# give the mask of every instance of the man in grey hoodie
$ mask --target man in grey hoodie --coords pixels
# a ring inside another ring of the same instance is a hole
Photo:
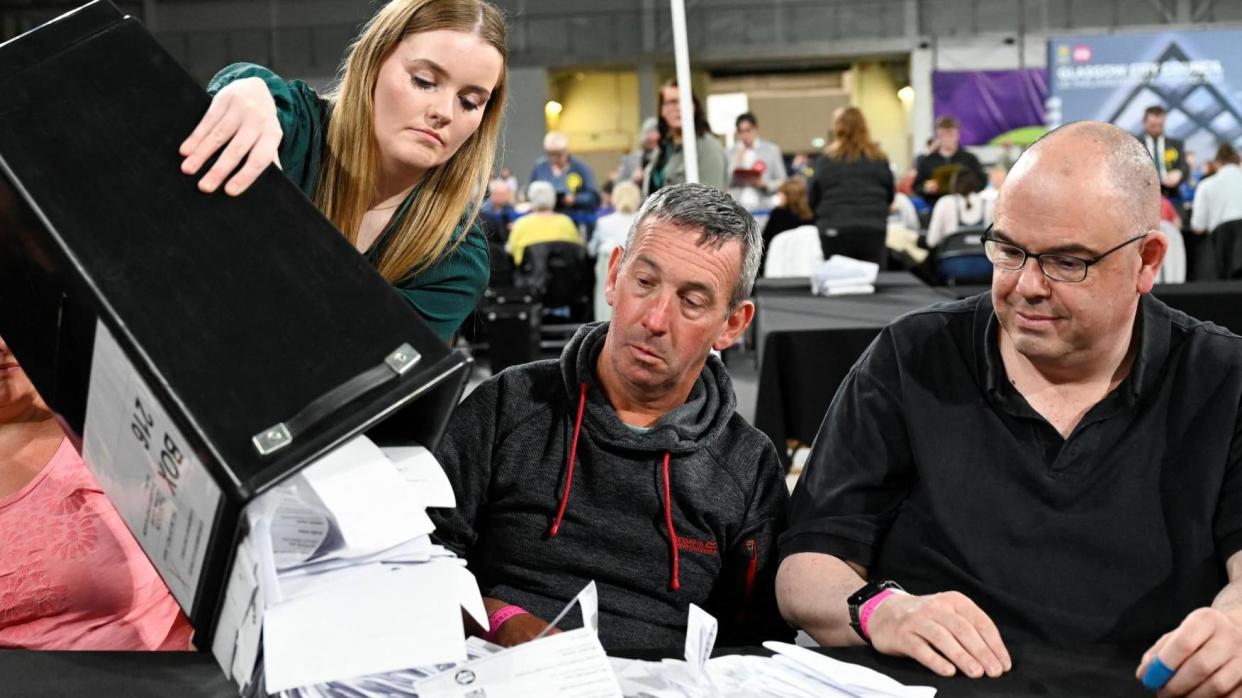
[[[614,319],[582,327],[560,358],[509,368],[480,385],[455,411],[436,454],[455,486],[457,508],[431,511],[439,540],[467,560],[480,584],[492,623],[481,631],[504,646],[529,640],[592,579],[599,590],[600,638],[606,649],[675,648],[683,644],[689,603],[700,605],[720,621],[718,645],[740,645],[793,636],[777,612],[773,591],[775,540],[784,523],[788,494],[773,444],[736,414],[733,388],[722,362],[709,351],[732,346],[754,316],[750,295],[762,251],[755,220],[724,192],[706,185],[686,184],[660,189],[641,208],[624,246],[612,253],[605,289]],[[561,626],[578,625],[571,613]]]

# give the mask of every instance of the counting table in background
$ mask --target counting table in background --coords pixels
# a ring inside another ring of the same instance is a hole
[[[812,443],[834,394],[848,372],[883,327],[906,312],[938,302],[965,297],[990,290],[985,286],[929,288],[909,274],[881,273],[875,295],[828,297],[812,296],[807,279],[788,279],[756,284],[756,342],[759,353],[759,376],[754,425],[770,437],[788,466],[785,445],[788,439]],[[1156,286],[1152,293],[1171,307],[1238,332],[1242,332],[1242,281],[1210,281]]]

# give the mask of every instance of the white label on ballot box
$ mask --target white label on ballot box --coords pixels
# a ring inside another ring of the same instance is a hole
[[[191,612],[221,493],[184,438],[103,323],[97,323],[84,432],[83,458],[182,608]]]

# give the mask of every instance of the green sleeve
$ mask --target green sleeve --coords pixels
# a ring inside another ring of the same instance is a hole
[[[265,67],[247,63],[236,63],[223,68],[208,82],[207,91],[213,96],[227,85],[239,79],[255,77],[263,80],[275,102],[282,131],[282,139],[278,153],[283,173],[309,197],[313,197],[320,164],[320,158],[326,134],[327,103],[307,84],[297,80],[287,81]]]
[[[476,223],[472,226],[459,246],[426,270],[394,287],[447,343],[468,315],[474,310],[482,296],[489,280],[490,270],[487,241],[481,226]]]

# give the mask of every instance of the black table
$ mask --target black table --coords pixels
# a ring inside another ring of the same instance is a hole
[[[882,274],[875,296],[821,298],[810,295],[808,282],[803,286],[772,289],[756,286],[757,323],[762,316],[759,380],[754,425],[770,437],[784,459],[789,456],[784,446],[790,438],[806,444],[812,442],[832,399],[845,376],[883,326],[905,312],[942,300],[961,298],[990,290],[987,286],[938,287],[914,286],[890,274]],[[1156,286],[1152,293],[1170,306],[1199,319],[1209,321],[1242,333],[1242,281],[1210,281]],[[884,286],[887,277],[891,286]]]
[[[756,307],[754,323],[755,341],[761,363],[767,336],[773,332],[819,329],[844,329],[864,327],[881,328],[900,315],[947,298],[908,272],[880,272],[875,293],[824,297],[811,294],[809,279],[802,277],[771,279],[759,279],[756,283],[753,296]]]
[[[0,649],[0,695],[32,698],[74,696],[88,696],[95,698],[237,698],[238,690],[226,677],[211,654],[195,652],[41,652]]]
[[[29,652],[10,650],[0,652],[0,675],[3,681],[3,696],[33,697],[90,696],[94,698],[185,698],[235,698],[237,693],[209,654],[199,653],[79,652]],[[934,685],[945,698],[967,697],[1074,696],[1148,696],[1133,677],[1138,657],[1049,648],[1009,647],[1014,663],[1013,671],[998,679],[941,678],[910,660],[881,656],[866,647],[819,649],[833,658],[878,669],[907,685]],[[667,656],[681,656],[679,651],[626,654],[632,657],[657,660]],[[767,654],[764,649],[723,649],[716,654],[740,653]]]
[[[1236,334],[1242,333],[1242,281],[1195,281],[1178,284],[1157,284],[1151,294],[1170,306],[1200,320],[1210,321],[1229,329]],[[972,286],[940,287],[935,289],[951,298],[959,299],[990,290],[990,286]]]
[[[754,425],[769,436],[786,460],[786,438],[809,443],[814,437],[831,398],[853,364],[883,327],[905,313],[950,299],[906,272],[881,272],[874,294],[825,297],[811,295],[808,279],[762,280],[756,284],[754,295],[756,305],[755,334],[760,371]]]

